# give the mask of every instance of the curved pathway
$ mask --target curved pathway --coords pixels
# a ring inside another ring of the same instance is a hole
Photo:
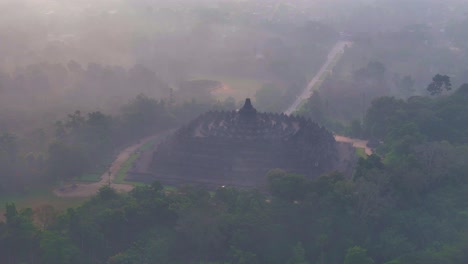
[[[145,144],[166,133],[166,131],[149,137],[144,138],[137,143],[121,151],[110,167],[109,171],[102,174],[100,182],[86,184],[84,183],[75,184],[55,189],[54,193],[61,197],[88,197],[96,194],[102,186],[109,185],[116,190],[122,192],[127,192],[133,189],[133,186],[129,184],[119,184],[113,183],[117,173],[133,153]],[[328,55],[327,61],[324,63],[319,71],[293,103],[284,113],[289,115],[296,111],[300,105],[302,101],[308,99],[314,92],[313,88],[334,62],[338,54],[343,52],[345,47],[352,44],[351,42],[343,41],[338,41]],[[344,142],[353,144],[353,147],[364,148],[367,155],[372,154],[372,150],[367,147],[367,141],[336,135],[335,140],[339,142]]]
[[[115,160],[111,165],[109,171],[107,171],[101,176],[101,180],[99,182],[86,184],[87,183],[70,184],[67,186],[55,189],[54,192],[57,196],[64,197],[86,197],[90,196],[95,195],[102,186],[109,185],[116,190],[122,192],[127,192],[133,189],[133,186],[129,184],[119,184],[113,183],[116,175],[123,165],[135,151],[142,147],[145,144],[151,141],[164,134],[166,132],[162,132],[155,135],[139,140],[139,142],[133,145],[128,147],[119,153]]]

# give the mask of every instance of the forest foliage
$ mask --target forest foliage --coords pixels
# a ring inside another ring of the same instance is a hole
[[[468,205],[466,201],[468,161],[468,85],[463,85],[453,92],[449,74],[457,85],[466,81],[466,24],[466,18],[447,27],[447,37],[438,26],[438,19],[445,20],[447,9],[458,10],[447,5],[433,13],[419,7],[422,1],[404,4],[409,10],[401,12],[401,4],[388,1],[380,6],[364,5],[353,16],[337,15],[336,21],[352,31],[354,44],[347,49],[340,62],[321,83],[321,88],[303,105],[302,114],[334,131],[369,140],[376,154],[359,159],[351,178],[335,171],[314,179],[276,169],[267,173],[268,190],[244,190],[227,187],[209,190],[196,187],[166,188],[157,182],[123,194],[106,186],[82,205],[61,212],[51,206],[20,209],[12,202],[5,205],[4,221],[0,222],[0,263],[127,264],[137,263],[252,264],[260,263],[317,264],[449,264],[468,263]],[[108,14],[84,22],[97,25],[96,32],[112,25],[107,29],[135,32],[137,39],[123,38],[133,50],[130,55],[112,49],[107,43],[114,43],[113,47],[122,47],[122,43],[99,32],[92,40],[106,44],[99,48],[81,46],[80,50],[94,50],[81,61],[70,60],[67,52],[59,53],[60,48],[47,44],[45,50],[58,56],[48,62],[37,62],[8,30],[0,53],[18,58],[28,55],[22,66],[0,71],[1,115],[0,126],[0,192],[24,193],[34,187],[72,180],[84,174],[104,172],[113,156],[124,147],[145,137],[178,126],[212,107],[218,110],[236,108],[236,102],[231,99],[211,105],[193,100],[174,102],[173,82],[187,81],[198,70],[267,79],[255,96],[260,111],[281,111],[292,102],[324,59],[329,46],[339,38],[336,30],[320,22],[260,21],[247,11],[236,16],[211,9],[202,9],[195,13],[207,20],[180,19],[182,10],[170,14],[173,20],[191,25],[180,35],[160,34],[154,40],[156,46],[143,34],[125,20],[126,28],[114,26],[122,15]],[[142,5],[148,29],[163,24],[150,17],[164,18],[164,10],[151,10]],[[414,23],[430,12],[434,28]],[[54,112],[48,115],[27,114],[29,122],[19,114],[22,108],[39,112]],[[136,93],[144,93],[129,102],[118,111],[114,108]],[[83,110],[63,114],[63,104]],[[18,132],[22,126],[41,127],[25,134]],[[361,21],[372,30],[366,33],[353,20]],[[405,12],[409,12],[412,24],[404,20]],[[448,75],[436,75],[425,89],[435,71]],[[367,23],[373,17],[383,23]],[[246,24],[228,23],[231,18]],[[86,63],[89,56],[98,62]],[[231,28],[239,32],[225,35]],[[108,54],[115,62],[103,59]],[[209,94],[196,94],[207,99]]]
[[[37,129],[34,133],[21,137],[11,132],[0,133],[0,193],[21,193],[40,186],[48,186],[62,182],[72,181],[83,175],[96,174],[100,175],[106,171],[113,157],[124,147],[141,139],[178,126],[192,119],[199,114],[208,110],[213,105],[192,101],[176,104],[151,98],[141,93],[135,98],[124,105],[118,114],[111,115],[98,111],[84,113],[80,111],[76,111],[55,122],[49,131],[42,129]],[[233,108],[232,104],[219,102],[215,107],[221,109],[228,107]]]
[[[313,179],[279,170],[272,170],[268,175],[268,192],[221,187],[212,192],[202,189],[188,186],[177,189],[166,189],[159,183],[137,188],[127,194],[120,194],[108,187],[103,187],[98,194],[80,206],[61,213],[50,210],[42,210],[39,218],[29,209],[17,210],[13,203],[6,206],[6,221],[0,225],[0,254],[2,263],[108,263],[116,264],[143,263],[303,263],[343,263],[347,264],[378,263],[394,264],[437,263],[466,263],[468,259],[468,216],[465,195],[468,188],[468,148],[466,144],[466,122],[461,121],[467,104],[466,85],[449,96],[411,98],[406,101],[389,97],[385,97],[375,100],[366,115],[362,133],[370,133],[381,142],[376,154],[360,159],[351,178],[336,172]]]

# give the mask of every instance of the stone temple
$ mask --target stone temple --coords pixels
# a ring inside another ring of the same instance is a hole
[[[312,178],[331,171],[335,168],[337,159],[337,145],[332,134],[324,128],[309,120],[302,117],[288,116],[283,114],[259,113],[252,105],[250,99],[246,99],[244,107],[237,111],[209,112],[202,115],[177,131],[170,137],[159,145],[153,155],[150,170],[154,178],[168,184],[190,184],[212,186],[261,187],[266,185],[266,173],[272,169],[279,168],[291,173],[297,173]]]

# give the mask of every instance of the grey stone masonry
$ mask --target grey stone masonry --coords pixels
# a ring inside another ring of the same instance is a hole
[[[207,112],[180,129],[171,137],[159,145],[152,158],[151,170],[156,179],[176,179],[182,182],[200,182],[215,186],[226,186],[263,187],[266,182],[266,174],[270,169],[280,168],[292,173],[302,174],[309,178],[313,178],[333,170],[338,157],[336,143],[332,134],[324,128],[309,120],[301,117],[272,113],[259,113],[252,105],[251,100],[247,99],[243,108],[238,111],[222,112]]]

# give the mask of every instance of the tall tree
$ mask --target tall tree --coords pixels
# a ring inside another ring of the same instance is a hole
[[[301,242],[298,242],[293,248],[293,253],[292,257],[289,261],[288,264],[309,264],[309,263],[306,259],[305,255],[305,251],[303,247]]]
[[[88,167],[88,161],[86,156],[82,149],[72,146],[67,145],[61,142],[56,142],[51,144],[49,148],[49,156],[47,164],[47,170],[48,174],[51,179],[58,180],[65,180],[72,179],[76,177],[80,176],[85,172]]]
[[[367,250],[364,249],[358,246],[354,246],[356,247],[349,248],[345,257],[345,259],[344,264],[373,264],[374,262],[367,254]]]
[[[18,148],[17,141],[16,137],[12,134],[8,133],[0,134],[0,189],[4,189],[8,186],[12,184],[14,178],[16,173],[16,169],[18,153]]]
[[[444,90],[446,91],[450,91],[452,87],[450,79],[450,77],[446,75],[442,75],[438,74],[433,77],[432,82],[428,85],[427,90],[432,96],[436,95],[440,95]]]

